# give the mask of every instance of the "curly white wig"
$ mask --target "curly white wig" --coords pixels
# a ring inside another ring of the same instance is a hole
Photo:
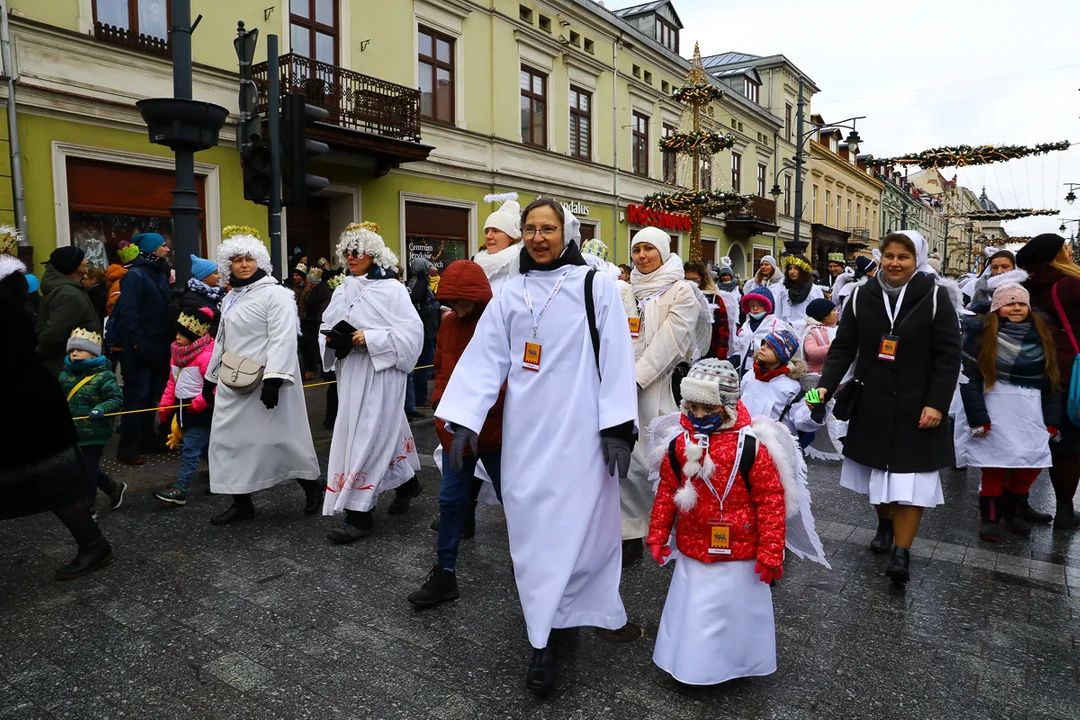
[[[217,247],[217,266],[222,279],[226,281],[231,280],[231,262],[233,258],[243,256],[250,257],[256,261],[258,268],[264,270],[269,276],[273,270],[269,253],[262,241],[251,235],[243,234],[237,234],[225,240]]]
[[[0,281],[13,274],[18,273],[27,274],[27,267],[16,257],[6,254],[0,254]]]
[[[395,269],[398,265],[398,257],[386,246],[382,237],[377,233],[359,224],[350,224],[341,235],[336,248],[337,259],[343,267],[347,266],[347,258],[352,254],[370,256],[376,266],[386,269]]]

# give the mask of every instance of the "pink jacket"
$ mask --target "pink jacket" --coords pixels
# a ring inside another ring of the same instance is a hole
[[[211,406],[202,394],[205,376],[214,351],[214,341],[212,338],[202,349],[193,362],[182,367],[172,362],[170,376],[158,408],[168,408],[175,405],[190,403],[190,407],[177,410],[180,414],[181,427],[192,421],[198,424],[209,424]],[[161,409],[158,414],[162,422],[166,422],[173,411]],[[196,419],[192,417],[185,418],[185,415],[200,416]]]
[[[836,327],[825,326],[811,318],[807,318],[802,345],[806,366],[807,373],[814,374],[821,374],[832,341],[835,337]]]

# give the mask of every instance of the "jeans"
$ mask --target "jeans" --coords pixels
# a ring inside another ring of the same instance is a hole
[[[209,443],[211,429],[210,425],[184,428],[183,446],[181,456],[181,468],[173,487],[181,491],[186,492],[197,473],[200,461]]]
[[[469,506],[472,501],[471,493],[472,479],[479,459],[474,456],[464,456],[464,468],[457,474],[451,469],[449,453],[443,449],[443,475],[439,499],[440,507],[440,516],[437,546],[437,559],[440,567],[451,571],[455,569],[459,546]],[[492,481],[497,496],[501,503],[501,451],[481,453],[479,457]]]
[[[125,358],[122,367],[123,379],[124,411],[157,407],[163,394],[169,378],[170,366],[168,359],[163,362],[149,362],[135,358]],[[143,412],[123,416],[121,423],[121,432],[126,442],[131,443],[153,438],[155,412]]]
[[[88,507],[93,508],[95,504],[96,496],[99,489],[107,494],[114,488],[115,482],[106,474],[100,470],[100,462],[105,446],[96,444],[80,446],[80,450],[87,466],[89,479],[86,498]]]

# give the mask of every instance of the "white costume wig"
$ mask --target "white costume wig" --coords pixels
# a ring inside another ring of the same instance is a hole
[[[350,254],[361,255],[368,255],[376,266],[389,270],[397,269],[398,263],[398,257],[386,246],[382,237],[377,233],[361,224],[350,224],[341,235],[336,250],[337,258],[343,267],[347,266],[347,259]]]
[[[246,256],[255,260],[259,269],[265,271],[268,275],[272,275],[273,270],[269,253],[262,241],[252,235],[246,234],[236,234],[223,241],[217,248],[217,262],[218,270],[222,278],[227,281],[231,280],[231,262],[233,258]]]
[[[17,272],[25,275],[28,272],[26,266],[16,257],[6,254],[0,254],[0,281]]]

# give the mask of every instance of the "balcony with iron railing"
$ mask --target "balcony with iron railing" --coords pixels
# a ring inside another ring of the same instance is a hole
[[[97,21],[94,25],[94,37],[100,41],[134,50],[164,57],[172,57],[172,47],[168,39],[135,32],[131,30]]]
[[[304,94],[309,104],[325,109],[329,114],[325,124],[345,129],[411,143],[419,143],[421,139],[420,91],[312,59],[295,53],[290,53],[279,57],[279,76],[282,95],[293,93]],[[266,113],[267,63],[263,62],[252,66],[252,78],[260,90],[259,104],[255,112]]]
[[[750,203],[740,213],[727,215],[725,226],[729,232],[742,233],[748,236],[776,232],[780,227],[776,224],[777,212],[777,205],[774,199],[758,196],[753,196]]]

